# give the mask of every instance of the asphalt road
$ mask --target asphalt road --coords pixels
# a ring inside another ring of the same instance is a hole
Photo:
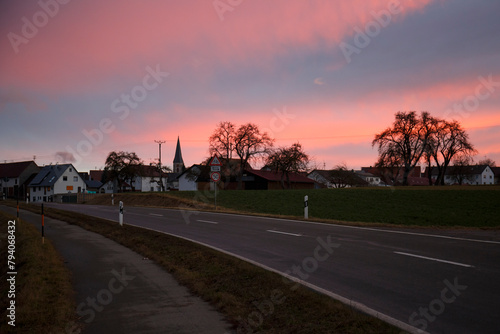
[[[381,317],[387,316],[429,333],[500,333],[500,231],[456,231],[365,228],[249,216],[152,208],[125,207],[124,223],[139,226],[182,237],[211,246],[257,263],[276,271],[296,277],[308,285],[342,300],[352,303],[370,313],[379,312]],[[118,221],[118,207],[105,206],[47,204],[51,206]]]

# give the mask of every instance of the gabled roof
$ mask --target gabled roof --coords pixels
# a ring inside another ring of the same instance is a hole
[[[25,162],[8,163],[0,164],[0,178],[16,178],[20,176],[26,168],[28,168],[31,164],[35,164],[36,167],[36,165],[34,161],[23,161]]]
[[[256,170],[251,170],[247,169],[246,172],[247,172],[265,179],[269,181],[277,181],[281,182],[281,175],[283,174],[274,171]],[[311,179],[305,176],[301,175],[297,173],[289,173],[289,178],[290,182],[301,183],[314,183],[314,180]],[[286,176],[285,179],[286,181]]]
[[[459,169],[460,173],[471,175],[474,175],[483,173],[486,168],[490,166],[487,165],[472,165],[468,166],[460,166]],[[455,171],[455,166],[448,166],[446,170],[446,175],[458,174]],[[433,176],[437,176],[438,174],[438,168],[436,167],[432,167],[431,172]]]
[[[490,167],[492,170],[495,176],[498,176],[496,177],[500,176],[500,167]]]
[[[75,168],[70,164],[63,164],[61,165],[51,165],[43,167],[42,169],[30,183],[29,186],[53,186],[55,183],[69,167]]]
[[[87,189],[92,188],[97,189],[101,187],[103,185],[101,181],[97,180],[85,180],[85,183],[87,187]]]

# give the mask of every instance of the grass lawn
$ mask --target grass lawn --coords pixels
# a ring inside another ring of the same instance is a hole
[[[15,263],[15,298],[8,298],[8,292],[11,291],[7,279],[13,275],[7,275],[8,246],[8,222],[13,221],[15,217],[10,216],[0,211],[0,257],[2,262],[2,269],[0,283],[0,293],[2,297],[0,303],[2,318],[0,329],[0,333],[67,333],[67,330],[77,329],[76,320],[74,294],[72,286],[70,273],[64,265],[63,260],[48,239],[42,244],[41,236],[37,229],[30,223],[15,220],[15,253],[11,253],[15,258],[11,260]],[[8,325],[11,319],[7,318],[7,305],[11,300],[15,300],[15,327]]]
[[[500,227],[500,187],[481,186],[475,187],[409,187],[387,188],[368,188],[268,191],[218,191],[217,196],[218,206],[242,212],[259,213],[303,217],[303,203],[305,194],[309,196],[309,217],[354,222],[379,223],[400,225],[437,226],[448,227],[457,226],[483,228]],[[191,192],[170,192],[169,195],[186,199],[204,200],[209,203],[213,203],[213,193]]]

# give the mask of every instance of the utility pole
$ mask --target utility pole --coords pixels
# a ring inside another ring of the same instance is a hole
[[[161,156],[161,145],[167,141],[157,140],[155,140],[155,143],[159,144],[159,167],[160,179],[160,183],[161,191],[164,191],[164,187],[162,179],[162,173]]]

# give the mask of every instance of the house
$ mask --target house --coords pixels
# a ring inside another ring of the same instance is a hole
[[[283,189],[281,181],[282,181],[282,173],[274,171],[247,169],[243,175],[244,189],[247,190],[270,190]],[[296,173],[289,173],[290,189],[314,189],[315,185],[314,181],[306,176]],[[285,187],[288,187],[286,176],[284,179]]]
[[[490,167],[492,170],[494,174],[494,184],[500,184],[500,167],[491,167],[490,165]]]
[[[486,165],[474,165],[470,166],[448,166],[445,173],[444,177],[444,181],[445,185],[463,184],[466,185],[493,185],[495,182],[495,176],[494,172],[490,166]],[[437,178],[438,174],[438,167],[432,167],[431,172],[431,177],[434,183]]]
[[[380,176],[377,176],[371,173],[363,171],[364,170],[358,170],[360,171],[355,171],[356,175],[358,176],[366,182],[367,182],[368,185],[373,186],[380,186],[381,184],[381,180]]]
[[[373,174],[375,177],[379,177],[380,179],[379,185],[400,185],[403,183],[404,171],[404,167],[386,167],[382,168],[369,166],[371,167],[362,167],[361,170],[362,172],[369,173]],[[421,170],[421,166],[415,166],[410,172],[407,179],[408,185],[412,186],[423,185],[429,185],[428,178],[422,176]]]
[[[51,165],[43,167],[40,171],[29,184],[31,202],[41,202],[54,201],[56,195],[79,193],[86,192],[86,184],[72,164],[65,164],[61,165]]]
[[[34,161],[23,161],[25,162],[9,163],[0,164],[0,193],[2,197],[16,197],[24,200],[29,188],[27,186],[31,178],[41,170]]]
[[[345,188],[361,186],[365,186],[369,185],[367,182],[353,171],[346,170],[342,169],[330,170],[320,170],[316,169],[309,173],[307,177],[315,181],[315,188]]]
[[[145,192],[149,192],[162,191],[162,182],[164,190],[166,187],[168,175],[166,173],[162,173],[160,183],[160,173],[157,166],[151,165],[147,166],[142,166],[140,174],[133,179],[132,184],[135,191]]]
[[[199,164],[195,164],[187,169],[179,175],[177,176],[178,184],[178,191],[195,191],[199,190],[210,189],[210,168],[206,165]]]

